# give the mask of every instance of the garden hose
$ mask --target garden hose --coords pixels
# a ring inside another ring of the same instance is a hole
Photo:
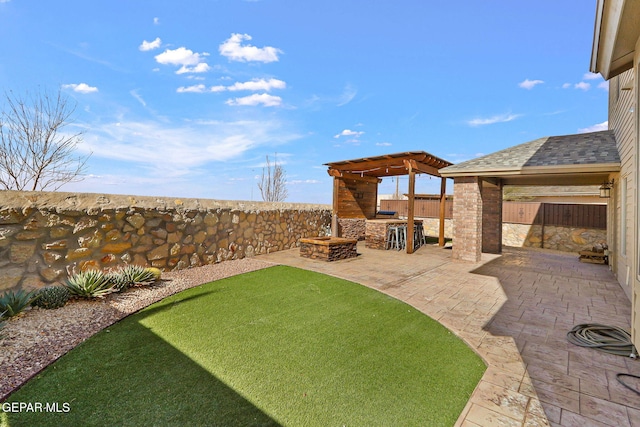
[[[634,359],[637,357],[637,351],[631,340],[631,335],[625,330],[618,327],[599,324],[580,324],[573,327],[567,334],[568,341],[575,345],[584,347],[593,348],[597,350],[612,354],[626,356],[630,357]]]
[[[618,382],[628,389],[634,392],[639,395],[640,395],[640,391],[637,389],[626,383],[622,378],[624,377],[636,379],[640,379],[640,376],[629,374],[622,373],[618,373],[616,376]]]

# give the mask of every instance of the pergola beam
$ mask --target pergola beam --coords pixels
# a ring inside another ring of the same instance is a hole
[[[328,174],[333,177],[367,182],[368,183],[374,183],[379,184],[382,180],[382,179],[370,176],[353,174],[353,173],[344,172],[334,169],[329,169]]]
[[[438,177],[441,177],[438,169],[432,166],[419,162],[415,160],[411,159],[412,160],[404,160],[405,167],[408,171],[412,170],[419,173],[424,173]]]

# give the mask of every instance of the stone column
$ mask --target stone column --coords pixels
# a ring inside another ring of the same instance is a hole
[[[481,184],[482,210],[482,252],[497,254],[501,254],[502,244],[502,184],[500,180],[489,181],[483,180]]]
[[[454,177],[454,197],[453,220],[454,225],[453,238],[452,259],[462,261],[479,262],[481,258],[482,242],[482,209],[481,182],[479,177]]]

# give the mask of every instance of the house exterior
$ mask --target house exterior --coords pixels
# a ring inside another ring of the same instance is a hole
[[[640,199],[639,170],[640,146],[639,141],[640,127],[638,79],[640,79],[640,0],[597,0],[593,46],[590,70],[595,73],[600,73],[604,79],[609,81],[609,128],[614,134],[620,158],[620,172],[610,177],[615,180],[613,188],[614,195],[610,201],[610,246],[614,253],[611,264],[612,269],[621,285],[631,300],[633,308],[632,321],[632,340],[636,345],[640,345],[640,303],[638,295],[640,291],[640,216],[637,203]]]
[[[632,303],[632,340],[638,347],[640,340],[640,214],[638,206],[640,199],[640,98],[638,87],[640,76],[640,0],[597,0],[594,35],[590,69],[609,81],[609,129],[605,131],[573,135],[545,137],[478,158],[441,169],[441,176],[454,179],[454,203],[453,260],[479,262],[482,253],[500,253],[503,189],[505,185],[526,186],[601,185],[605,182],[611,189],[611,197],[607,199],[607,239],[610,267]]]

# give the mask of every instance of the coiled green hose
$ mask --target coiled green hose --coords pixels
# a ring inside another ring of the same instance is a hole
[[[599,324],[580,324],[573,327],[567,334],[568,341],[575,345],[591,348],[608,353],[630,357],[635,359],[637,356],[637,350],[631,341],[631,337],[630,333],[620,327],[610,326]]]

